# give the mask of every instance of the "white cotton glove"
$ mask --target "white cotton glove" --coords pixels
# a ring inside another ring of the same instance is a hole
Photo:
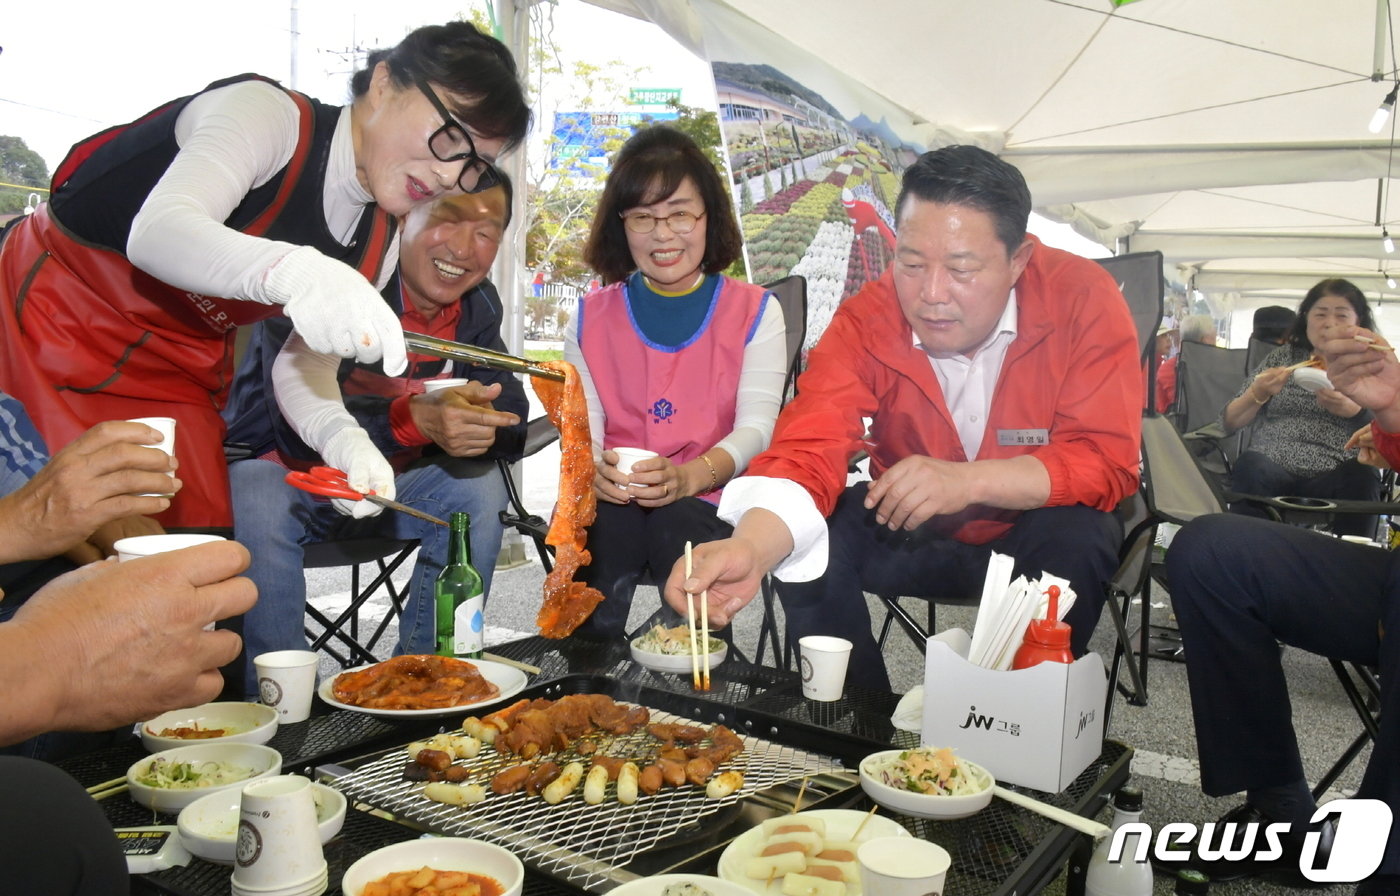
[[[392,467],[375,446],[364,429],[357,427],[347,427],[332,436],[321,453],[327,464],[346,473],[349,487],[363,494],[372,493],[391,500],[395,497],[395,479]],[[355,501],[333,498],[332,503],[340,513],[356,518],[364,518],[379,514],[385,508],[368,500]]]
[[[264,293],[273,301],[284,305],[286,314],[312,350],[370,364],[382,360],[386,375],[398,376],[407,369],[406,353],[400,321],[371,284],[351,267],[328,257],[311,247],[299,247],[277,261],[267,270]]]

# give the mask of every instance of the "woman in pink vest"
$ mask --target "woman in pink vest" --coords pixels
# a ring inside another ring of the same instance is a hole
[[[625,635],[633,590],[648,572],[663,580],[689,541],[699,543],[727,537],[732,528],[715,516],[721,488],[768,445],[781,402],[787,364],[783,315],[776,298],[762,288],[721,274],[741,255],[742,239],[725,181],[699,147],[684,133],[659,124],[639,131],[618,152],[595,215],[584,257],[605,285],[582,299],[566,333],[565,358],[578,368],[587,398],[597,474],[598,515],[587,536],[591,559],[578,578],[601,591],[606,598],[578,631],[605,638]],[[645,449],[658,455],[635,461],[629,474],[618,469],[620,447]]]

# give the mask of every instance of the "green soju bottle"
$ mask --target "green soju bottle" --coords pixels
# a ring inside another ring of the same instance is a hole
[[[482,577],[472,565],[468,538],[470,522],[469,515],[463,512],[453,512],[450,517],[450,543],[447,563],[437,578],[434,589],[436,608],[436,654],[468,658],[480,658],[483,650],[484,617],[484,591]]]

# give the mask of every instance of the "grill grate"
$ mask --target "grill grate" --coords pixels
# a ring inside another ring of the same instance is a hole
[[[743,735],[745,751],[720,767],[717,773],[736,768],[744,774],[743,788],[722,799],[707,798],[702,787],[665,788],[655,795],[641,795],[633,806],[618,805],[611,783],[604,801],[594,806],[583,803],[581,787],[558,806],[520,792],[503,796],[488,792],[485,801],[464,808],[435,803],[422,795],[423,784],[402,780],[407,755],[401,747],[340,778],[335,785],[349,796],[437,833],[485,839],[513,849],[528,866],[588,890],[605,890],[636,875],[624,868],[639,855],[709,827],[713,819],[744,797],[786,781],[839,769],[839,763],[829,757]],[[598,753],[640,759],[654,751],[657,742],[644,732],[600,739]],[[457,761],[472,770],[470,781],[488,786],[493,775],[522,761],[485,748],[476,759]],[[699,724],[687,718],[652,709],[651,721]],[[573,759],[589,762],[571,751],[549,756],[562,766]]]

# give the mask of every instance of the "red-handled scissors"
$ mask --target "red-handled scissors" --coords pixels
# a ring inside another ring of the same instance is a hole
[[[325,466],[316,466],[307,471],[289,471],[285,478],[287,483],[299,489],[328,497],[355,500],[366,500],[384,507],[396,510],[441,526],[448,527],[448,522],[399,502],[372,493],[362,494],[349,487],[347,475],[338,469]]]

